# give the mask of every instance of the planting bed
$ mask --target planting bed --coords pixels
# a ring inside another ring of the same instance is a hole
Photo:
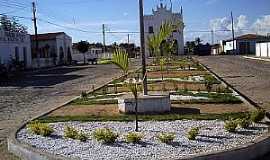
[[[50,124],[54,129],[55,131],[51,137],[44,137],[32,134],[26,129],[22,129],[18,134],[18,138],[21,142],[26,143],[42,151],[57,155],[62,155],[66,157],[85,159],[147,159],[175,159],[182,158],[187,156],[230,149],[247,143],[253,141],[267,131],[267,126],[259,124],[253,124],[251,128],[247,129],[237,129],[237,133],[229,133],[224,130],[224,122],[216,120],[212,121],[200,121],[185,120],[181,121],[170,121],[156,122],[154,121],[140,122],[140,130],[144,137],[140,144],[129,144],[125,142],[124,136],[129,132],[133,131],[134,126],[134,122],[92,122],[82,123],[78,122],[56,123]],[[91,135],[96,128],[109,128],[120,135],[115,144],[103,144],[96,141]],[[72,126],[78,130],[82,130],[88,134],[89,134],[89,138],[86,142],[82,142],[75,140],[63,138],[63,131],[65,126]],[[176,138],[172,143],[166,144],[161,143],[156,137],[158,134],[163,132],[168,133],[176,133]],[[190,127],[200,127],[200,131],[198,137],[193,141],[185,137]]]

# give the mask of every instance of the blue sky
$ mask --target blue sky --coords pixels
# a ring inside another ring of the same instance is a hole
[[[39,32],[42,33],[48,32],[63,31],[72,36],[74,41],[85,40],[92,42],[98,42],[102,41],[101,26],[104,22],[108,31],[138,31],[138,0],[37,0],[38,18],[64,26],[84,30],[101,33],[86,33],[56,26],[40,21],[38,23]],[[182,4],[184,9],[185,37],[186,40],[191,40],[197,37],[201,37],[205,42],[209,42],[211,38],[211,33],[194,32],[194,31],[209,30],[230,29],[230,11],[233,11],[235,19],[237,35],[248,33],[256,33],[265,34],[270,32],[270,0],[183,0],[172,0],[174,12],[179,12]],[[0,0],[0,2],[6,6],[0,5],[0,13],[10,12],[9,14],[18,16],[31,17],[31,0]],[[107,43],[118,42],[127,42],[127,34],[107,34]],[[152,9],[156,7],[160,2],[160,0],[144,0],[145,14],[150,14]],[[220,32],[215,32],[215,41],[228,38],[230,37],[230,33]],[[32,33],[32,23],[30,19],[20,19],[20,22],[29,27],[29,33]],[[131,34],[131,42],[139,43],[139,36],[136,34]],[[169,0],[163,0],[163,2],[169,4]]]

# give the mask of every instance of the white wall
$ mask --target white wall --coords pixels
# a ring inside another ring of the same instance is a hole
[[[270,59],[270,42],[267,42],[263,43],[257,43],[256,46],[256,56],[259,57],[269,57]]]
[[[226,53],[228,51],[232,51],[233,49],[233,41],[229,41],[225,43],[227,44],[224,45],[224,52]],[[237,46],[236,45],[236,40],[234,42],[235,48],[235,50]]]
[[[177,40],[178,44],[178,54],[184,54],[184,37],[183,33],[184,27],[183,18],[181,14],[182,13],[173,13],[172,10],[168,9],[164,7],[158,6],[156,11],[153,10],[153,11],[152,15],[145,15],[144,17],[144,21],[145,39],[146,55],[148,56],[150,55],[148,45],[148,37],[152,35],[153,34],[148,34],[149,28],[151,26],[153,27],[154,33],[155,34],[160,31],[160,26],[165,22],[170,22],[175,23],[175,24],[180,22],[181,23],[178,32],[174,32],[173,35],[172,39],[173,39]]]
[[[30,35],[26,34],[17,33],[5,32],[2,30],[0,30],[0,57],[1,61],[0,63],[7,65],[10,63],[11,58],[15,58],[15,48],[18,47],[19,61],[23,61],[26,60],[26,66],[27,68],[31,68],[32,61],[31,52],[31,48]],[[24,57],[24,47],[26,52],[26,57]]]

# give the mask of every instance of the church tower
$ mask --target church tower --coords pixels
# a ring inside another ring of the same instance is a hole
[[[167,5],[163,4],[162,0],[159,5],[157,5],[156,9],[152,9],[152,14],[148,15],[144,15],[144,24],[145,36],[146,56],[148,57],[152,56],[150,50],[148,46],[148,37],[150,37],[154,34],[158,32],[159,32],[161,25],[165,22],[171,22],[173,25],[180,24],[178,29],[173,32],[171,38],[170,36],[170,40],[175,41],[175,44],[177,44],[177,50],[176,55],[183,55],[184,53],[184,37],[183,33],[184,29],[183,14],[183,9],[181,6],[180,11],[181,12],[173,12],[172,5],[168,8],[167,9]]]

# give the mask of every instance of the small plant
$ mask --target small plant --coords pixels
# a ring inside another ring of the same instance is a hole
[[[238,125],[237,121],[235,120],[231,120],[226,122],[225,123],[224,127],[226,131],[231,132],[235,132]]]
[[[32,133],[46,137],[51,135],[54,132],[53,128],[51,128],[48,124],[36,122],[34,122],[29,124],[28,123],[27,127]]]
[[[238,125],[242,128],[246,129],[249,128],[249,127],[251,123],[251,122],[248,118],[245,118],[241,119],[237,119]]]
[[[79,134],[78,132],[78,136],[77,134],[76,139],[82,141],[80,142],[84,142],[87,141],[88,137],[85,133],[81,131]]]
[[[64,130],[64,137],[67,138],[76,139],[77,136],[78,138],[78,134],[79,134],[77,130],[76,129],[72,127],[66,126]]]
[[[255,123],[257,123],[263,120],[265,116],[265,114],[266,114],[264,110],[260,109],[259,110],[253,111],[250,116],[251,121]]]
[[[128,133],[125,137],[127,142],[130,143],[139,143],[143,137],[141,134],[135,132],[132,132]]]
[[[101,129],[97,129],[93,132],[93,136],[97,141],[107,144],[114,143],[118,137],[118,134],[114,133],[114,132],[107,128],[103,128]]]
[[[195,140],[199,133],[199,128],[197,127],[195,128],[193,128],[188,131],[187,138],[190,140]]]
[[[173,133],[162,133],[157,136],[157,137],[162,143],[166,143],[167,144],[172,142],[175,138],[175,134]]]
[[[83,98],[87,98],[87,93],[84,91],[82,91],[81,96]]]

